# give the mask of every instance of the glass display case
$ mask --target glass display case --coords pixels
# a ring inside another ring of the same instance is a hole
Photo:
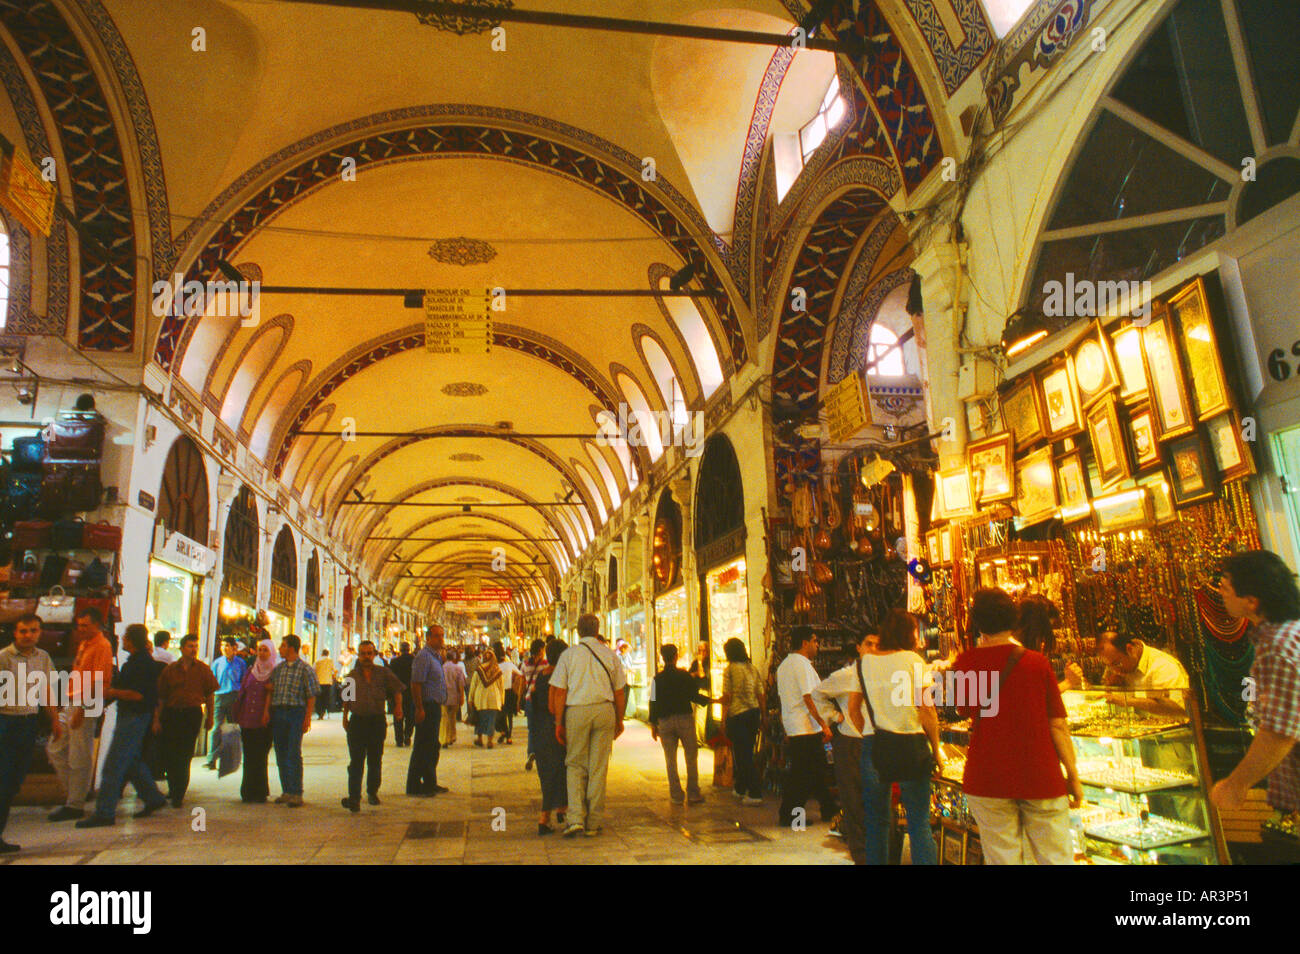
[[[1111,689],[1062,692],[1085,801],[1082,807],[1070,812],[1076,862],[1090,864],[1215,864],[1227,862],[1226,846],[1209,801],[1198,710],[1182,689],[1156,693]],[[962,789],[969,730],[969,720],[944,724],[942,730],[944,765],[934,778],[931,818],[938,827],[964,829],[973,840],[979,833]]]

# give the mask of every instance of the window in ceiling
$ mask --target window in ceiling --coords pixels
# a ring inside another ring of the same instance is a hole
[[[589,442],[584,442],[585,449],[600,475],[607,490],[609,498],[615,508],[622,500],[620,489],[613,471],[602,454],[595,445]]]
[[[648,335],[643,335],[640,342],[646,365],[654,378],[665,407],[670,410],[673,435],[679,434],[689,421],[689,416],[681,385],[670,361],[658,342]]]
[[[833,74],[830,83],[814,116],[793,135],[775,137],[773,143],[773,153],[778,201],[786,195],[812,154],[826,139],[832,130],[836,129],[848,112],[848,106],[840,92],[838,77]]]
[[[1300,191],[1300,164],[1281,152],[1292,135],[1300,108],[1300,55],[1295,44],[1278,39],[1300,30],[1300,6],[1292,0],[1181,0],[1158,26],[1111,87],[1063,181],[1056,204],[1039,239],[1035,274],[1027,286],[1026,311],[1042,315],[1046,284],[1073,274],[1075,281],[1140,281],[1149,279],[1227,234],[1233,218],[1238,226]],[[1257,161],[1256,179],[1238,191],[1234,207],[1229,203],[1247,157]]]
[[[658,460],[664,450],[660,435],[657,419],[651,411],[648,402],[639,386],[634,380],[624,373],[618,373],[618,383],[629,408],[626,418],[630,421],[635,421],[641,433],[640,438],[642,445],[646,447],[652,461]]]
[[[991,25],[995,34],[999,39],[1005,36],[1023,16],[1028,9],[1041,0],[982,0]]]
[[[871,327],[867,352],[867,363],[871,366],[867,374],[886,376],[903,376],[906,372],[902,347],[897,347],[898,337],[880,322],[874,322]]]
[[[691,299],[683,297],[661,299],[685,343],[706,399],[721,385],[724,377],[717,351],[704,319]],[[665,274],[659,281],[659,290],[666,291],[669,286],[669,277]]]

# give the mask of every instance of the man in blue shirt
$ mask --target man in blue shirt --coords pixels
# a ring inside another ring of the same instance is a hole
[[[412,665],[411,692],[415,714],[415,733],[411,748],[406,794],[416,796],[432,796],[450,790],[437,784],[436,774],[440,751],[438,737],[443,706],[446,702],[446,689],[441,658],[444,636],[443,628],[435,625],[428,628],[425,647],[416,655]]]
[[[218,688],[214,696],[215,716],[209,740],[209,756],[204,768],[215,770],[217,749],[220,741],[222,725],[228,721],[234,721],[232,710],[247,671],[247,663],[237,655],[238,642],[234,637],[226,637],[221,644],[222,656],[212,664],[212,672],[218,683]]]
[[[115,675],[105,696],[118,704],[117,720],[108,753],[105,759],[94,813],[76,823],[76,828],[94,828],[114,825],[116,808],[126,780],[131,781],[144,805],[133,817],[146,818],[168,802],[157,787],[143,753],[143,741],[151,726],[158,699],[158,669],[154,660],[147,627],[141,624],[132,624],[125,629],[124,643],[131,656]]]

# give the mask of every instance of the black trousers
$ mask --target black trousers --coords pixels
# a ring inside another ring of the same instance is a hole
[[[497,718],[497,731],[506,739],[512,738],[513,722],[517,707],[517,693],[512,689],[506,689],[504,696],[503,708]]]
[[[174,805],[180,805],[186,793],[190,782],[191,766],[195,751],[197,738],[203,724],[203,709],[197,707],[165,708],[160,713],[161,733],[155,742],[160,748],[159,756],[167,775],[168,785],[168,796]]]
[[[409,765],[406,789],[407,795],[432,794],[437,783],[437,765],[440,753],[439,732],[442,709],[440,705],[431,703],[424,706],[424,720],[416,724]]]
[[[347,739],[350,758],[348,769],[348,789],[350,798],[357,801],[360,797],[363,772],[367,776],[366,790],[368,794],[378,794],[381,782],[383,747],[387,730],[386,717],[382,714],[372,715],[350,715]]]
[[[734,759],[734,792],[756,798],[762,798],[760,775],[755,764],[755,742],[758,730],[760,712],[756,707],[741,713],[729,715],[727,722],[727,735],[732,747]]]
[[[830,820],[838,810],[834,797],[830,794],[828,768],[822,736],[820,732],[788,737],[786,743],[790,769],[784,784],[779,823],[787,826],[791,823],[793,809],[804,806],[809,797],[815,797],[819,804],[823,822]]]
[[[394,710],[393,723],[396,745],[401,746],[410,744],[414,725],[414,715],[412,699],[410,689],[402,692],[402,719],[398,718]]]
[[[272,743],[272,730],[269,724],[261,728],[241,728],[243,772],[240,793],[242,802],[264,802],[269,798],[268,759]]]

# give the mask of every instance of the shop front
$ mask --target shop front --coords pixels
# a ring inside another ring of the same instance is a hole
[[[304,610],[301,631],[303,642],[312,646],[317,657],[321,650],[330,648],[326,634],[321,634],[319,617],[321,598],[318,553],[314,548],[306,564],[304,587]]]
[[[640,583],[627,588],[622,595],[622,638],[628,645],[626,669],[629,696],[628,712],[639,718],[648,718],[649,692],[649,681],[653,674],[650,642],[646,624],[646,613]]]
[[[655,593],[653,602],[654,650],[652,659],[647,662],[651,672],[657,667],[662,647],[669,644],[678,646],[680,664],[686,668],[694,656],[694,642],[688,608],[687,595],[681,568],[682,544],[682,515],[679,507],[667,490],[661,496],[651,534],[651,578]]]
[[[708,645],[709,693],[714,698],[720,694],[723,674],[728,665],[724,645],[733,638],[741,641],[747,657],[753,658],[749,628],[746,565],[744,557],[745,542],[743,485],[736,456],[726,436],[715,435],[706,444],[701,461],[695,499],[695,531],[696,565],[700,568],[702,604],[701,621]],[[713,705],[713,718],[721,719],[721,705]]]
[[[221,597],[218,607],[217,637],[233,636],[241,640],[250,638],[250,629],[255,624],[260,531],[256,502],[250,487],[242,486],[232,503],[225,530],[222,559],[223,563]],[[215,646],[210,648],[211,655],[215,657],[217,650]]]
[[[277,535],[272,552],[270,593],[268,603],[268,628],[277,644],[286,636],[296,632],[295,609],[298,579],[296,546],[290,529],[287,525],[282,527]],[[300,653],[305,660],[312,661],[315,657],[315,641],[309,642],[302,633],[297,633],[301,641]]]
[[[171,633],[176,646],[182,634],[203,633],[202,592],[205,579],[209,579],[216,564],[216,554],[202,542],[208,540],[208,489],[202,454],[190,439],[182,436],[173,445],[165,462],[158,496],[153,548],[151,554],[144,621],[152,634],[162,630]]]

